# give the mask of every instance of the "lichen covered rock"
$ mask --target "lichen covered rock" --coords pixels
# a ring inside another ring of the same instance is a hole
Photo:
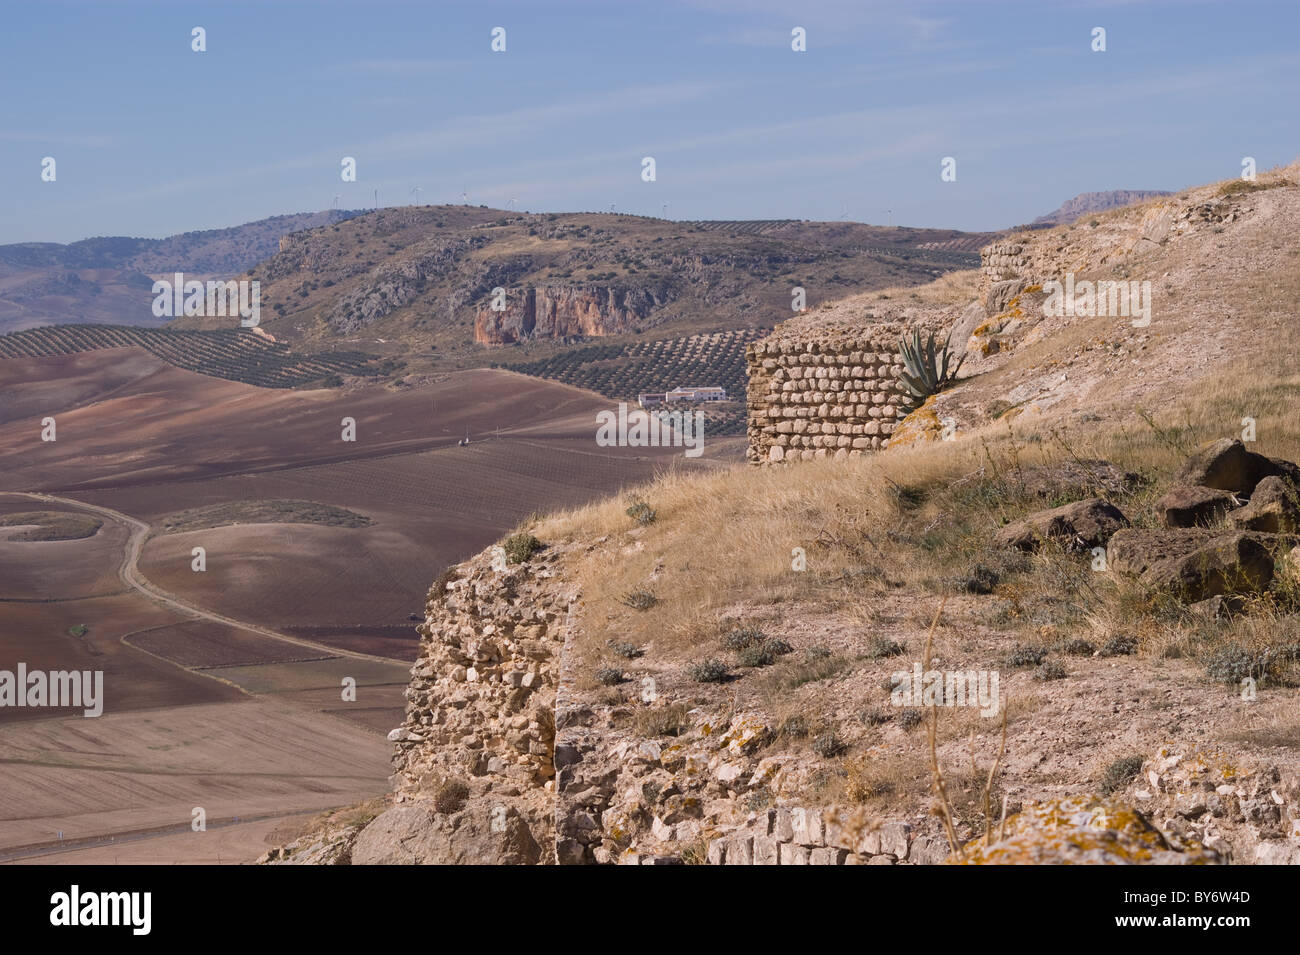
[[[1007,821],[1004,837],[985,847],[981,841],[967,845],[964,856],[953,855],[948,861],[952,864],[1090,864],[1113,865],[1153,864],[1220,864],[1223,860],[1219,854],[1192,841],[1179,839],[1156,828],[1145,815],[1125,802],[1093,796],[1074,796],[1033,803]]]

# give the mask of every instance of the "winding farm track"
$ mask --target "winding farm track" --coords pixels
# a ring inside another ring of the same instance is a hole
[[[158,605],[177,611],[192,617],[216,623],[312,650],[330,657],[345,657],[376,662],[409,666],[409,662],[392,658],[342,649],[287,635],[274,630],[238,620],[197,607],[159,588],[142,576],[138,564],[141,552],[151,530],[149,524],[116,510],[68,498],[36,492],[0,492],[0,497],[21,497],[49,504],[59,504],[90,512],[126,526],[130,533],[117,574],[124,584]]]

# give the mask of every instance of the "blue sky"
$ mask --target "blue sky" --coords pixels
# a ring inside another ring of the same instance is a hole
[[[46,2],[6,4],[0,46],[0,241],[69,241],[93,235],[157,236],[321,208],[380,205],[463,201],[538,211],[609,210],[680,218],[797,218],[988,230],[1028,221],[1079,192],[1119,188],[1176,188],[1239,174],[1242,156],[1254,156],[1262,170],[1300,158],[1300,2],[923,2],[862,0],[459,3],[323,2]],[[358,182],[340,181],[342,157],[357,159]],[[193,26],[206,28],[207,53],[190,50]],[[957,181],[940,181],[941,159],[957,159]],[[794,26],[806,28],[807,52],[790,50]],[[1091,30],[1106,28],[1106,53],[1091,51]],[[56,158],[57,181],[40,180],[45,156]],[[506,52],[489,48],[495,26],[506,28]],[[656,160],[656,182],[640,178],[645,155]]]

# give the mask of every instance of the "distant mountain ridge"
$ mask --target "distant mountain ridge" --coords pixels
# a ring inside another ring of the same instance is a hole
[[[275,254],[247,273],[261,283],[262,326],[281,341],[321,348],[360,343],[383,354],[424,355],[446,367],[485,362],[490,349],[515,346],[535,360],[548,342],[562,349],[574,340],[650,334],[665,340],[766,326],[856,289],[918,285],[951,270],[978,267],[977,248],[996,234],[795,220],[681,221],[614,213],[528,213],[463,205],[387,207],[336,225],[287,235]],[[218,328],[225,319],[177,317],[175,328]]]
[[[1068,225],[1084,215],[1097,213],[1172,194],[1170,191],[1156,190],[1112,190],[1108,191],[1082,193],[1063,203],[1058,209],[1034,220],[1030,225],[1039,226]]]
[[[152,316],[151,276],[182,272],[195,278],[228,278],[241,274],[278,251],[282,237],[295,232],[334,224],[361,215],[360,211],[328,210],[319,212],[277,216],[228,228],[194,231],[158,239],[115,236],[91,238],[71,243],[21,243],[0,246],[0,333],[24,328],[71,323],[157,325],[167,320]]]

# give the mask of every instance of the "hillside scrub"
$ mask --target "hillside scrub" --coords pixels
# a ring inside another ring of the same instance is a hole
[[[1281,355],[1269,363],[1206,379],[1160,409],[1138,408],[1097,423],[998,421],[950,440],[897,449],[847,462],[820,460],[785,468],[734,468],[701,474],[668,473],[633,494],[655,502],[656,521],[638,527],[627,515],[625,498],[542,518],[528,527],[544,540],[608,540],[570,568],[584,595],[584,625],[572,650],[592,671],[610,663],[609,640],[631,641],[645,650],[620,699],[639,713],[636,694],[644,673],[653,673],[660,692],[699,705],[736,707],[744,697],[762,704],[773,725],[795,713],[821,727],[813,738],[835,738],[832,748],[784,735],[772,747],[805,754],[806,795],[823,800],[853,795],[883,808],[904,795],[924,801],[930,781],[916,741],[866,775],[887,781],[864,781],[860,757],[908,733],[887,707],[882,720],[844,716],[855,705],[868,715],[889,699],[877,688],[890,672],[909,666],[934,606],[949,601],[934,644],[943,658],[997,669],[1017,644],[1043,647],[1045,658],[1012,680],[1008,733],[1030,733],[1055,694],[1101,676],[1121,651],[1158,669],[1164,660],[1193,662],[1208,693],[1207,667],[1230,645],[1258,655],[1274,647],[1273,687],[1293,683],[1290,658],[1275,649],[1282,643],[1300,646],[1299,606],[1284,587],[1259,597],[1250,614],[1217,624],[1113,574],[1094,572],[1089,555],[1049,546],[1029,555],[990,546],[996,530],[1032,511],[1098,495],[1120,507],[1135,526],[1157,526],[1156,502],[1191,449],[1226,432],[1249,413],[1258,423],[1258,452],[1293,460],[1300,457],[1300,427],[1289,410],[1299,382]],[[723,653],[738,625],[788,640],[793,653],[735,669],[732,682],[710,690],[689,667],[706,652]],[[947,710],[937,732],[944,759],[964,764],[967,735],[989,729],[968,711]],[[838,633],[833,653],[810,658],[808,631]],[[632,612],[622,598],[653,584],[656,605]],[[905,657],[871,652],[885,634],[900,634]],[[1099,741],[1092,772],[1098,775],[1119,756]],[[959,790],[953,800],[968,803],[976,795]]]

